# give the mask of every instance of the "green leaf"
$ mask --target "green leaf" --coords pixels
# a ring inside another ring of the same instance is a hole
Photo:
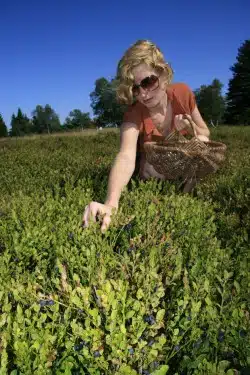
[[[138,299],[139,300],[143,298],[144,294],[143,290],[140,288],[139,288],[137,292],[136,296]]]
[[[239,284],[235,279],[234,283],[233,283],[236,289],[237,293],[240,293],[240,285]]]
[[[218,370],[221,371],[225,371],[226,369],[230,364],[230,362],[225,360],[221,361],[220,361],[218,366]]]
[[[205,301],[209,307],[210,306],[212,305],[212,302],[209,297],[207,297],[206,296]]]
[[[134,316],[135,315],[135,311],[134,310],[130,310],[126,315],[126,319],[128,319]]]
[[[169,367],[168,365],[164,365],[162,366],[158,369],[153,372],[152,375],[164,375],[168,372],[169,368]]]
[[[204,288],[207,293],[209,292],[209,281],[206,277],[204,284]]]
[[[165,313],[165,309],[162,309],[158,311],[156,315],[156,320],[157,322],[161,322],[163,320]]]
[[[125,334],[126,334],[126,329],[124,324],[121,324],[120,327],[122,333]]]
[[[179,329],[177,328],[175,329],[174,330],[173,335],[176,336],[178,336],[179,332]]]

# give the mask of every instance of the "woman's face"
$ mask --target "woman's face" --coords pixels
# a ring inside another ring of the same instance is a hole
[[[132,72],[134,76],[134,86],[133,92],[136,99],[148,108],[153,108],[158,105],[166,94],[166,85],[161,76],[153,69],[145,64],[141,64],[134,68]]]

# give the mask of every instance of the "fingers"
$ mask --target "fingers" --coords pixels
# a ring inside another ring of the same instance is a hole
[[[93,221],[96,222],[96,216],[98,209],[98,208],[95,204],[93,205],[94,201],[92,204],[92,201],[89,205],[85,206],[85,209],[83,217],[83,221],[84,227],[87,227],[89,223],[90,218],[92,218]]]
[[[104,232],[105,232],[108,227],[109,227],[111,220],[111,216],[108,214],[106,214],[103,219],[102,225],[101,227],[101,231]]]
[[[192,121],[192,120],[191,116],[187,114],[183,115],[184,114],[178,114],[180,115],[176,115],[174,119],[175,128],[179,131],[183,130],[184,129],[189,127],[190,125],[188,118],[189,119]]]

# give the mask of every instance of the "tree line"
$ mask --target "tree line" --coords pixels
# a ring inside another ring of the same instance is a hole
[[[123,116],[126,106],[117,103],[116,98],[116,89],[117,83],[116,79],[107,80],[106,78],[102,77],[95,81],[95,86],[94,91],[90,93],[91,107],[95,118],[92,119],[89,112],[83,112],[79,109],[75,109],[70,112],[63,123],[61,123],[58,115],[54,109],[48,104],[44,106],[38,104],[32,113],[30,119],[19,107],[16,114],[12,115],[9,132],[0,112],[0,137],[13,136],[21,136],[29,134],[39,134],[90,128],[112,126],[121,124]],[[223,97],[222,92],[223,85],[217,77],[208,85],[202,85],[194,91],[198,107],[204,119],[208,125],[215,126],[220,124],[237,125],[250,125],[250,39],[244,41],[238,49],[238,53],[234,65],[230,67],[233,77],[229,80],[228,91]]]

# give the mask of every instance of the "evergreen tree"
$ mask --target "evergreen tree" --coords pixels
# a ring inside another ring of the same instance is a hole
[[[233,77],[230,79],[228,88],[227,99],[227,109],[225,119],[226,119],[226,123],[236,125],[250,125],[250,39],[248,39],[239,47],[236,62],[230,69],[233,73]]]
[[[0,137],[6,137],[8,136],[8,132],[7,127],[5,123],[1,114],[0,115]]]
[[[202,116],[207,123],[213,125],[217,125],[222,122],[225,111],[225,100],[222,94],[222,89],[223,85],[218,79],[214,79],[210,85],[203,85],[198,89],[194,91],[196,98],[197,105]]]
[[[13,113],[11,120],[11,126],[10,135],[13,136],[23,136],[30,133],[32,128],[32,125],[28,117],[24,114],[20,108],[18,108],[18,111],[16,117]]]

